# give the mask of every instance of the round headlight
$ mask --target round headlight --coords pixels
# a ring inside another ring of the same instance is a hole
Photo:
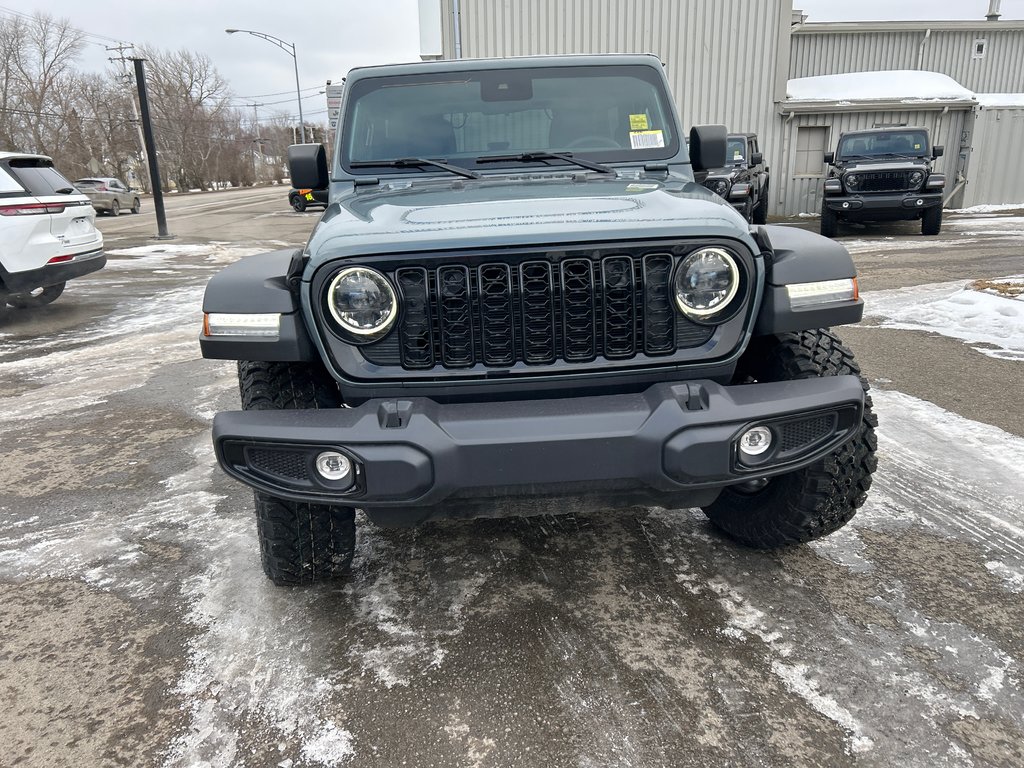
[[[706,182],[705,186],[718,195],[723,197],[727,196],[729,189],[729,182],[723,179],[711,179]]]
[[[856,188],[859,184],[860,180],[858,174],[847,174],[845,177],[845,181],[846,185],[850,188]]]
[[[920,186],[924,179],[924,174],[920,171],[914,171],[910,174],[909,181],[911,186],[916,188],[916,187]]]
[[[363,267],[348,267],[339,272],[330,283],[327,296],[328,307],[333,317],[344,330],[367,341],[382,335],[392,326],[398,314],[398,301],[394,290],[384,275],[372,269]]]
[[[704,248],[692,253],[683,260],[677,269],[674,284],[677,305],[684,314],[694,318],[703,318],[724,310],[736,295],[739,285],[739,272],[735,259],[725,250],[718,248]]]

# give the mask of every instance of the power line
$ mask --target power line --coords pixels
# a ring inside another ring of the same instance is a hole
[[[242,100],[274,96],[287,95],[294,93],[294,91],[286,91],[282,92],[270,93],[245,96],[239,96],[234,98]],[[311,87],[301,89],[300,92],[303,93],[314,90],[323,90],[325,86],[313,86]]]
[[[121,43],[121,40],[103,35],[86,31],[75,25],[69,23],[68,26],[84,36],[109,43]],[[32,21],[36,20],[37,16],[12,9],[5,6],[0,6],[0,13],[6,13],[12,16],[25,20]],[[97,42],[96,44],[103,44]]]

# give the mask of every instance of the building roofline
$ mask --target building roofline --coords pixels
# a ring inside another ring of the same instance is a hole
[[[911,21],[869,21],[847,22],[807,22],[793,26],[791,31],[793,35],[822,34],[850,34],[884,32],[923,32],[929,29],[933,31],[978,32],[1024,31],[1024,20],[997,21],[975,20],[939,20],[931,21],[915,20]]]
[[[776,103],[781,114],[821,114],[866,111],[929,111],[938,109],[955,108],[967,110],[977,107],[977,101],[973,99],[933,100],[905,100],[880,99],[871,100],[816,101],[810,100],[788,100]]]

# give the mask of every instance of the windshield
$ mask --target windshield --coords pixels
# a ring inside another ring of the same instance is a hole
[[[924,130],[908,130],[904,131],[887,131],[869,134],[857,134],[844,137],[840,143],[838,155],[840,159],[847,159],[865,157],[901,156],[924,157],[929,153],[927,135]]]
[[[645,65],[599,66],[487,70],[362,79],[351,85],[341,143],[342,166],[351,171],[350,163],[427,157],[471,169],[488,156],[543,152],[565,152],[603,162],[640,162],[671,158],[679,151],[673,115],[659,71]],[[513,160],[479,165],[483,168],[518,164]],[[422,167],[398,171],[413,174],[431,169]],[[380,173],[380,167],[354,170],[361,173]],[[545,162],[562,165],[562,160],[548,158]]]
[[[744,162],[746,158],[746,142],[744,138],[738,137],[729,137],[727,140],[727,151],[726,155],[728,164],[736,164]]]

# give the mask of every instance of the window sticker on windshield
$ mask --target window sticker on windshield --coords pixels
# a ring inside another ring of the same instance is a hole
[[[920,143],[916,143],[914,144],[914,148],[915,150],[919,150],[922,148]]]
[[[648,116],[642,113],[640,114],[630,114],[629,117],[631,131],[644,131],[649,129]]]
[[[733,159],[739,161],[737,160],[742,160],[742,156],[741,151],[737,149],[733,151]]]
[[[663,130],[642,130],[629,132],[631,148],[635,150],[638,149],[646,149],[661,148],[665,146],[663,134]]]

